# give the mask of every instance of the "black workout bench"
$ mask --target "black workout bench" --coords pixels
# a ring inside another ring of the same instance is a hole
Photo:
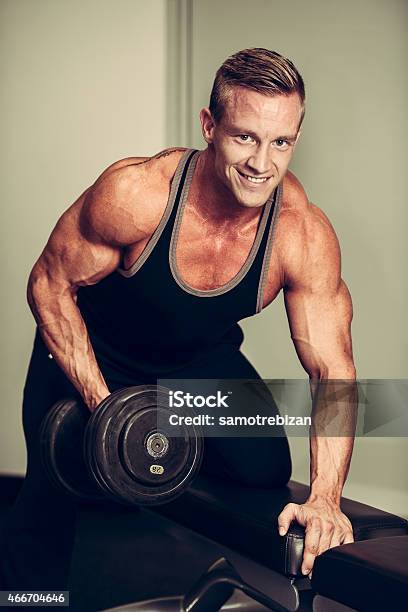
[[[278,536],[277,517],[287,502],[303,503],[308,495],[308,487],[292,481],[285,487],[273,490],[251,489],[220,480],[200,475],[187,492],[171,503],[149,510],[123,507],[117,504],[82,505],[80,509],[70,584],[71,612],[107,610],[121,605],[121,611],[168,612],[181,611],[185,602],[193,612],[215,612],[219,609],[226,612],[260,612],[270,609],[324,612],[389,610],[393,612],[405,609],[408,593],[408,522],[400,517],[351,500],[342,499],[342,508],[353,524],[355,543],[333,548],[316,559],[312,580],[300,575],[304,536],[303,529],[294,523],[285,537]],[[2,489],[10,498],[14,488],[2,478]]]
[[[307,583],[317,592],[325,594],[352,607],[358,603],[358,610],[384,610],[384,600],[388,602],[388,609],[396,610],[405,608],[408,595],[408,523],[405,519],[361,503],[343,498],[341,504],[342,509],[352,522],[355,543],[335,548],[321,556],[315,564],[312,583],[300,575],[304,541],[304,529],[293,522],[286,536],[282,537],[278,534],[277,519],[284,506],[290,502],[303,503],[308,495],[309,487],[292,481],[285,487],[273,490],[250,489],[228,482],[200,475],[187,492],[172,503],[158,507],[157,511],[187,527],[238,552],[272,570],[288,577],[288,587],[301,593]],[[371,579],[377,587],[370,590],[369,584]],[[329,610],[328,603],[323,609],[320,598],[320,610]],[[385,560],[381,569],[381,554]],[[405,592],[405,600],[400,599]],[[379,598],[380,591],[384,597]]]

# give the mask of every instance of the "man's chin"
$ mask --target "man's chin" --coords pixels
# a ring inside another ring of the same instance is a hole
[[[240,206],[247,208],[257,208],[263,206],[267,202],[271,195],[270,191],[263,194],[248,194],[240,193],[235,195],[237,202]]]

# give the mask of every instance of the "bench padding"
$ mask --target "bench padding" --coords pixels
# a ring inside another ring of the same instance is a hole
[[[172,503],[158,507],[157,511],[202,534],[242,553],[270,568],[290,576],[299,575],[302,558],[304,541],[304,529],[293,522],[287,535],[283,537],[279,536],[277,528],[277,518],[284,506],[289,502],[302,503],[306,500],[309,490],[308,486],[292,481],[285,487],[274,489],[261,489],[244,487],[233,483],[200,474],[189,490]],[[408,534],[408,524],[406,520],[394,515],[355,501],[343,499],[341,505],[343,511],[352,521],[355,540]]]
[[[360,611],[388,610],[392,611],[408,609],[408,536],[397,536],[357,542],[328,550],[316,560],[313,572],[312,583],[314,590],[321,595],[344,604]]]

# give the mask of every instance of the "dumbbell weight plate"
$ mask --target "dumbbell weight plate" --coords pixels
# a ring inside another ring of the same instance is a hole
[[[157,431],[157,423],[159,412],[163,417],[177,412],[169,406],[168,389],[153,385],[147,385],[124,389],[113,393],[103,401],[93,414],[85,433],[84,450],[90,471],[101,488],[108,496],[121,503],[151,505],[169,502],[184,491],[200,467],[203,450],[203,441],[200,432],[196,426],[180,426],[177,430],[177,436],[167,437],[163,432]]]
[[[79,501],[99,501],[106,498],[95,481],[89,474],[83,452],[83,443],[84,433],[90,417],[90,413],[83,403],[74,399],[58,401],[48,412],[42,424],[40,435],[40,441],[43,464],[52,482],[61,490],[68,493]]]
[[[128,419],[125,423],[118,439],[118,446],[121,464],[130,477],[147,485],[164,484],[174,479],[183,469],[189,459],[190,446],[186,437],[185,431],[183,437],[169,438],[156,430],[158,413],[161,413],[164,420],[166,411],[159,407],[153,406],[141,410]],[[158,467],[151,470],[152,466]]]

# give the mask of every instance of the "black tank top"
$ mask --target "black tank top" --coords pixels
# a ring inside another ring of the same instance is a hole
[[[119,268],[95,285],[79,288],[77,303],[86,325],[100,367],[105,376],[115,377],[115,373],[129,379],[146,377],[171,378],[181,369],[223,343],[238,351],[244,336],[237,322],[261,310],[275,226],[279,211],[282,188],[280,184],[263,207],[253,246],[242,268],[227,284],[212,290],[198,290],[187,285],[178,272],[176,258],[177,241],[187,197],[199,151],[187,150],[180,161],[172,181],[169,198],[163,217],[141,255],[129,269]]]

